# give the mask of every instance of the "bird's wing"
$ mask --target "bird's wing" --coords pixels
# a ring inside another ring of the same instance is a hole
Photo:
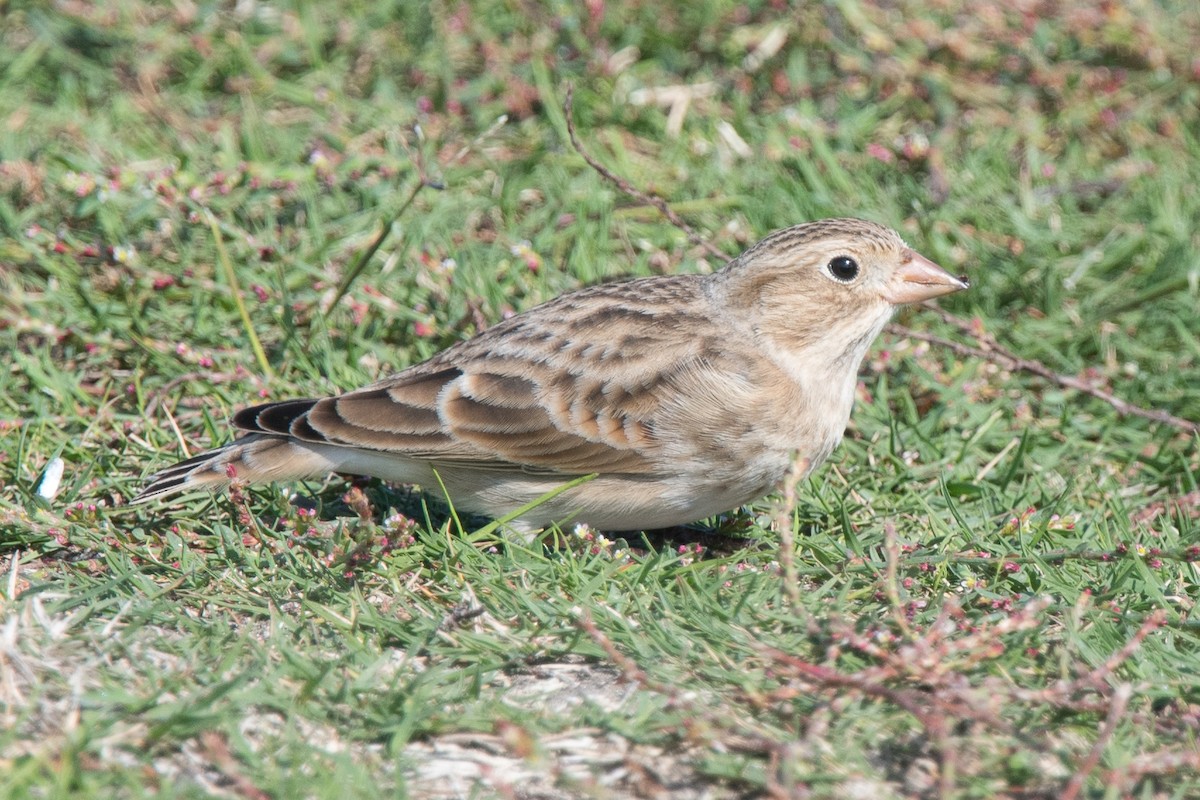
[[[654,423],[667,387],[679,371],[695,361],[705,343],[701,337],[679,335],[674,316],[642,320],[636,303],[614,312],[606,325],[572,325],[572,313],[582,316],[587,309],[542,307],[543,312],[564,314],[551,325],[529,314],[516,317],[427,361],[368,387],[336,397],[262,405],[241,411],[233,422],[245,431],[288,435],[301,440],[387,452],[440,464],[459,463],[479,468],[508,469],[576,475],[597,471],[628,474],[653,473],[661,447]]]

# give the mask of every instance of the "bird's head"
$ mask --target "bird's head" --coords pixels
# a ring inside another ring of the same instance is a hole
[[[871,222],[855,219],[832,219],[793,226],[768,236],[712,277],[710,285],[715,298],[737,312],[743,311],[756,336],[764,337],[791,353],[816,348],[835,361],[853,359],[855,367],[896,306],[919,302],[968,288],[966,277],[955,277],[909,247],[894,230]]]

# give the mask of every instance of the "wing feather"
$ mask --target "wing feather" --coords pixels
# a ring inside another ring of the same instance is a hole
[[[290,435],[289,427],[296,418],[301,417],[318,401],[314,399],[301,399],[263,404],[242,409],[235,414],[232,421],[234,426],[243,431],[255,433],[270,433],[284,435]]]
[[[612,287],[601,286],[561,299],[497,325],[427,361],[361,390],[330,398],[263,405],[239,413],[234,422],[247,431],[293,436],[302,440],[387,452],[442,464],[573,476],[601,470],[609,473],[650,474],[662,460],[662,447],[654,428],[682,373],[692,371],[724,333],[711,324],[688,336],[678,336],[679,318],[707,320],[706,314],[682,314],[684,305],[699,302],[698,285],[649,281],[642,299],[621,295],[622,308],[612,306]],[[579,331],[603,329],[603,341],[579,340]]]

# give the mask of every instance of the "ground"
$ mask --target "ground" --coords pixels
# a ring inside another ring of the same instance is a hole
[[[4,797],[724,797],[1019,798],[1200,797],[1196,560],[1200,557],[1200,233],[1200,66],[1195,3],[840,2],[835,5],[599,3],[14,3],[0,15],[0,395],[0,792]],[[709,272],[769,231],[802,221],[851,214],[897,227],[918,251],[973,281],[971,290],[899,316],[867,357],[846,441],[810,479],[690,531],[613,534],[574,528],[541,545],[504,540],[487,520],[463,519],[410,488],[338,478],[127,507],[149,473],[229,437],[228,416],[252,402],[344,391],[421,360],[515,312],[577,287],[622,276]]]

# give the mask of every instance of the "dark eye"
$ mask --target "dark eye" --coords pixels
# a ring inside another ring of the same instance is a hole
[[[833,258],[827,265],[828,273],[835,279],[844,283],[848,283],[854,280],[859,274],[860,268],[857,262],[849,256],[842,255]]]

